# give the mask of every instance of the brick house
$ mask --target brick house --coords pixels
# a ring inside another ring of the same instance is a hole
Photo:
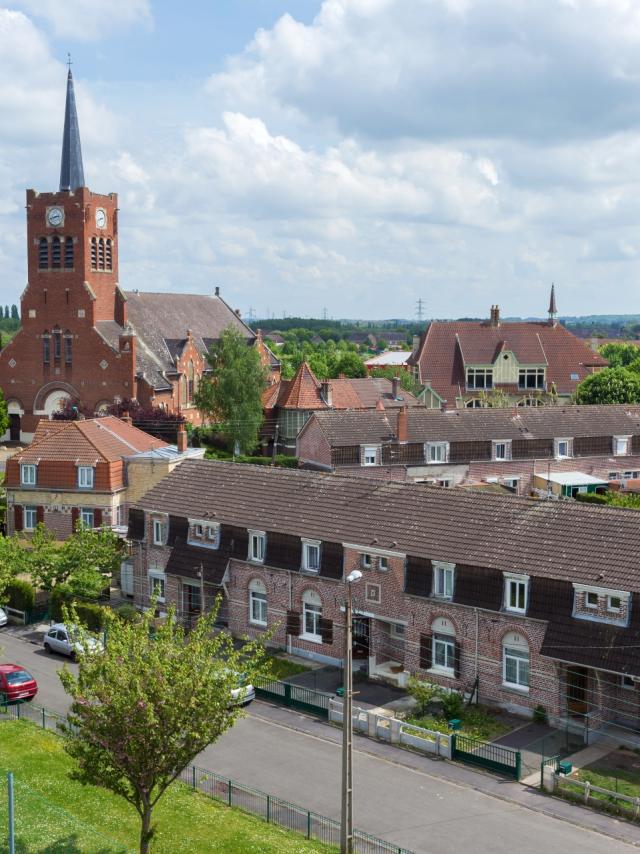
[[[621,483],[637,478],[640,472],[640,407],[631,405],[562,406],[483,409],[435,410],[416,408],[391,413],[378,411],[316,412],[298,434],[296,452],[301,466],[378,478],[419,481],[441,486],[493,483],[502,484],[518,495],[528,495],[533,488],[547,488],[539,481],[555,474],[566,480],[570,473],[579,473],[602,485],[610,481]],[[578,485],[578,477],[572,490],[587,491]]]
[[[408,363],[425,389],[423,396],[427,405],[434,408],[474,408],[488,406],[487,398],[500,392],[512,403],[519,406],[537,406],[560,401],[568,402],[579,383],[592,373],[608,365],[607,361],[591,349],[587,341],[578,338],[557,322],[555,293],[552,287],[548,321],[501,322],[499,306],[492,306],[489,321],[433,321],[419,342]]]
[[[263,395],[265,419],[261,433],[264,443],[272,448],[274,441],[283,453],[295,453],[296,437],[303,426],[314,412],[336,410],[360,410],[369,408],[396,409],[405,406],[422,406],[416,397],[402,388],[397,379],[377,378],[369,376],[365,378],[341,378],[319,381],[306,361],[302,362],[291,380],[280,380],[267,388]]]
[[[611,721],[637,726],[640,668],[640,583],[637,570],[640,536],[637,511],[557,502],[539,502],[507,497],[317,473],[203,461],[187,461],[142,498],[130,512],[129,536],[133,544],[136,604],[146,608],[152,591],[185,614],[199,612],[202,592],[206,608],[217,594],[224,596],[228,628],[235,634],[252,634],[271,627],[274,645],[317,661],[340,665],[343,653],[344,578],[354,567],[362,570],[364,576],[355,588],[354,658],[374,675],[404,681],[410,672],[449,687],[470,692],[476,688],[481,700],[526,713],[542,704],[554,720],[571,718],[592,731]]]
[[[31,444],[7,460],[5,483],[7,498],[7,533],[21,532],[30,533],[41,521],[62,540],[71,534],[79,520],[91,528],[106,526],[126,531],[129,503],[137,499],[186,458],[203,456],[203,450],[187,448],[185,430],[178,433],[178,446],[172,446],[141,431],[125,421],[110,416],[76,421],[40,421]]]
[[[115,193],[105,195],[92,192],[85,185],[72,76],[69,71],[59,192],[42,193],[29,189],[26,194],[28,282],[21,298],[21,329],[0,353],[0,384],[9,407],[10,429],[4,439],[30,441],[41,417],[49,417],[65,400],[73,399],[92,412],[99,412],[111,403],[127,398],[173,410],[183,411],[188,421],[199,421],[191,400],[200,376],[208,369],[204,356],[207,348],[228,325],[237,328],[251,345],[257,346],[274,379],[279,377],[279,364],[259,338],[222,299],[218,288],[213,295],[159,294],[122,290],[118,280],[118,199]]]

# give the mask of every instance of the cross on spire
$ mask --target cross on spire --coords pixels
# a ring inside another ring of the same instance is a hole
[[[67,56],[68,56],[67,63],[69,70],[70,73],[71,65],[73,64],[72,62],[70,53],[68,51]]]

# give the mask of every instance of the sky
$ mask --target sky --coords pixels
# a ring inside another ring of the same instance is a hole
[[[0,303],[16,303],[26,283],[25,188],[52,191],[58,186],[68,52],[72,58],[87,185],[96,192],[118,192],[120,281],[122,288],[206,294],[218,286],[226,300],[246,317],[295,315],[346,318],[415,318],[418,298],[425,317],[487,316],[491,305],[498,302],[504,316],[544,316],[553,280],[560,315],[640,313],[640,5],[634,0],[187,0],[109,0],[16,0],[0,11]]]

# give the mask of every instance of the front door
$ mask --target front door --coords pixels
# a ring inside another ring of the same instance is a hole
[[[200,592],[200,586],[185,583],[183,587],[184,597],[184,609],[189,614],[199,613],[201,609]]]
[[[9,423],[10,441],[20,441],[21,435],[21,417],[19,414],[11,413],[9,416]]]
[[[369,657],[370,639],[370,618],[366,617],[360,617],[356,616],[353,620],[353,659],[365,659]]]
[[[588,711],[588,702],[587,698],[588,686],[588,669],[580,667],[567,667],[567,707],[569,714],[576,715],[585,715]]]

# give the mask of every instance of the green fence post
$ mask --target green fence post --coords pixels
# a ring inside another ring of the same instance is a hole
[[[17,717],[19,720],[21,716],[20,707],[21,709],[21,705],[19,702],[16,707],[17,709]]]
[[[270,823],[270,795],[267,794],[266,799],[267,797],[267,814],[266,819],[267,823]]]
[[[228,806],[231,807],[232,805],[232,780],[228,780]]]
[[[196,787],[196,766],[192,766],[192,785],[195,790]]]
[[[42,725],[43,729],[46,729],[46,717],[45,708],[43,708],[42,711]]]
[[[285,691],[284,696],[284,702],[285,706],[292,706],[291,691],[291,685],[288,683],[284,683],[284,687]]]
[[[518,781],[520,780],[521,772],[521,752],[517,750],[516,759],[516,780]]]
[[[307,838],[311,840],[311,815],[310,811],[308,811],[307,832]]]
[[[456,755],[456,747],[457,735],[456,733],[452,733],[450,737],[451,741],[451,754],[452,760]]]

